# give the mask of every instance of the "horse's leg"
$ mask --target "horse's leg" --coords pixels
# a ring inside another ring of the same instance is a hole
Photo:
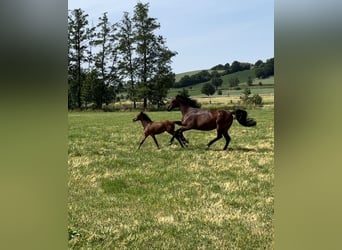
[[[179,134],[179,137],[182,141],[184,145],[189,144],[189,142],[184,136],[182,130]]]
[[[231,138],[228,133],[228,131],[231,126],[233,121],[233,117],[230,112],[230,114],[226,117],[224,124],[227,124],[223,126],[222,127],[223,135],[226,141],[225,145],[223,149],[224,150],[226,150],[227,149],[230,142]]]
[[[178,137],[176,132],[174,130],[173,132],[169,132],[172,136],[171,140],[170,141],[169,145],[172,145],[175,138],[177,139],[177,142],[178,140],[181,145],[183,148],[183,146],[179,138]]]
[[[173,138],[176,138],[179,143],[181,146],[182,147],[184,148],[184,143],[181,137],[179,136],[183,134],[180,133],[181,128],[179,129],[174,132]]]
[[[141,146],[144,142],[148,136],[149,135],[145,135],[141,142],[140,143],[138,148],[139,150]]]
[[[169,145],[172,145],[175,138],[179,141],[179,139],[176,134],[175,131],[170,132],[168,133],[172,135],[172,137],[170,141]]]
[[[158,149],[160,149],[159,145],[155,136],[156,135],[151,135]]]
[[[217,131],[217,137],[210,141],[207,145],[208,148],[215,142],[223,137],[222,132],[218,130]]]
[[[223,134],[224,138],[225,136],[226,141],[225,145],[223,149],[224,150],[226,150],[228,147],[229,143],[231,139],[231,138],[228,133],[228,131],[225,131]]]
[[[172,135],[171,141],[170,139],[169,145],[172,145],[175,137],[175,133],[168,132]]]
[[[172,145],[174,140],[175,137],[183,148],[187,142],[188,144],[188,142],[184,137],[182,133],[179,133],[179,129],[175,131],[174,129],[175,129],[174,123],[173,126],[169,127],[167,130],[168,133],[172,135],[172,137],[170,141],[169,145]]]
[[[179,128],[179,129],[175,131],[173,137],[177,139],[181,146],[184,148],[184,146],[187,146],[186,142],[188,142],[183,135],[183,128]]]

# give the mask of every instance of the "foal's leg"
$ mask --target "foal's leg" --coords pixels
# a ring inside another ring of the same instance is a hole
[[[176,139],[177,138],[177,141],[178,139],[176,136],[174,128],[174,126],[166,131],[168,132],[168,133],[172,135],[172,137],[170,141],[169,145],[172,145],[175,137]]]
[[[145,135],[141,142],[140,143],[138,148],[139,150],[141,146],[144,142],[148,136],[149,135]]]
[[[222,132],[218,130],[217,133],[217,137],[210,141],[207,145],[208,148],[215,142],[223,137]]]

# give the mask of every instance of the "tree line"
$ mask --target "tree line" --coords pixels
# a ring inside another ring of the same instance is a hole
[[[223,71],[222,75],[224,75],[234,73],[240,71],[247,70],[251,69],[252,64],[248,63],[241,62],[237,61],[234,61],[231,65],[228,63],[224,64],[226,65],[219,64],[211,68],[211,70],[218,70]]]
[[[128,99],[132,101],[135,109],[137,101],[142,101],[145,109],[148,101],[158,106],[162,104],[169,88],[173,86],[176,77],[171,68],[171,59],[178,53],[169,49],[164,38],[155,32],[161,27],[157,20],[149,16],[149,4],[137,3],[132,14],[124,12],[121,20],[111,25],[106,12],[98,18],[98,24],[89,24],[88,15],[81,9],[69,10],[68,19],[68,109],[81,109],[91,104],[96,108],[101,109],[103,104],[108,104],[116,100],[119,93],[126,93]]]
[[[270,58],[265,63],[261,60],[259,60],[254,64],[235,61],[231,65],[227,62],[225,65],[219,64],[211,68],[211,74],[208,70],[204,70],[190,76],[188,75],[183,76],[178,82],[175,82],[174,87],[177,88],[182,88],[190,86],[196,84],[206,82],[211,80],[214,87],[220,86],[219,81],[220,77],[225,75],[230,74],[241,71],[253,69],[255,70],[255,74],[257,78],[266,78],[270,76],[274,75],[274,58]],[[231,84],[235,86],[240,82],[235,83],[235,82]]]
[[[90,106],[96,109],[101,109],[103,105],[114,102],[124,95],[125,99],[131,100],[135,109],[136,103],[142,101],[145,109],[148,102],[159,107],[164,103],[168,91],[171,87],[182,88],[211,80],[212,85],[217,89],[222,83],[220,76],[254,68],[257,78],[264,78],[274,74],[274,58],[269,59],[265,63],[259,59],[254,65],[235,61],[231,64],[213,66],[211,73],[206,69],[190,76],[188,74],[175,83],[175,75],[172,71],[171,64],[172,58],[178,53],[169,49],[164,38],[155,32],[161,27],[157,19],[149,16],[149,4],[137,3],[134,8],[133,13],[124,12],[121,20],[113,24],[110,23],[106,12],[98,18],[97,24],[89,23],[87,14],[81,9],[69,10],[68,19],[68,109],[82,109]]]

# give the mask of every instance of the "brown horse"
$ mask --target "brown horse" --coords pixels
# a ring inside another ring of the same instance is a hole
[[[183,148],[183,144],[188,143],[188,142],[184,137],[182,133],[175,134],[175,124],[181,125],[181,121],[171,121],[167,120],[158,122],[153,122],[144,112],[140,112],[137,116],[137,117],[133,119],[133,122],[140,120],[144,129],[144,137],[140,143],[138,149],[139,149],[144,142],[148,136],[152,136],[153,139],[158,149],[160,148],[156,138],[155,136],[156,134],[160,134],[166,131],[167,132],[173,136],[170,141],[170,146],[173,142],[173,141],[175,137]]]
[[[207,144],[208,148],[215,142],[223,137],[225,138],[226,142],[223,150],[226,150],[231,139],[228,133],[228,131],[231,126],[233,122],[234,114],[239,123],[244,126],[249,127],[256,125],[256,121],[252,119],[247,119],[247,112],[243,110],[239,109],[231,112],[224,110],[200,110],[200,104],[196,101],[192,99],[178,95],[171,101],[171,102],[167,109],[169,111],[177,107],[180,108],[182,115],[182,127],[176,131],[176,135],[185,131],[193,129],[200,130],[209,131],[215,129],[217,130],[217,136]]]

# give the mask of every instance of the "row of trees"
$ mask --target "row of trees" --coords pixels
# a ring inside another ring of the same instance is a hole
[[[226,65],[219,64],[211,68],[211,70],[219,70],[224,72],[221,75],[231,74],[237,72],[245,70],[247,70],[251,69],[252,64],[248,63],[241,62],[237,61],[234,61],[231,65],[228,63],[224,64]]]
[[[177,88],[181,88],[193,85],[199,83],[209,81],[212,77],[212,75],[207,70],[203,70],[199,72],[190,76],[188,75],[183,76],[179,81],[174,84],[174,87]]]
[[[146,109],[148,100],[154,104],[160,105],[165,97],[169,88],[173,86],[175,76],[170,66],[171,60],[177,53],[168,49],[164,38],[155,32],[161,27],[156,18],[152,18],[148,16],[149,4],[136,3],[132,17],[128,12],[124,12],[122,20],[114,24],[109,23],[107,13],[102,14],[96,25],[89,25],[88,16],[82,9],[69,10],[68,23],[68,104],[69,109],[86,107],[89,103],[93,103],[96,108],[101,108],[103,103],[107,104],[115,100],[116,95],[121,91],[125,91],[128,97],[134,104],[135,109],[137,100],[142,100]]]
[[[255,74],[257,78],[266,78],[274,75],[274,58],[273,58],[266,60],[265,64],[263,61],[259,60],[255,63]]]
[[[217,88],[217,84],[216,83],[219,78],[224,75],[230,74],[241,71],[249,70],[253,67],[255,70],[255,74],[257,78],[266,78],[270,76],[274,75],[274,58],[270,58],[265,63],[261,60],[259,60],[253,65],[249,63],[246,63],[235,61],[231,64],[227,63],[225,65],[219,64],[211,68],[212,72],[211,73],[207,70],[204,70],[190,76],[188,75],[183,76],[178,82],[175,82],[174,87],[177,88],[182,88],[196,84],[209,81],[209,80],[213,80],[212,84]],[[230,85],[235,86],[240,82],[234,81]]]

